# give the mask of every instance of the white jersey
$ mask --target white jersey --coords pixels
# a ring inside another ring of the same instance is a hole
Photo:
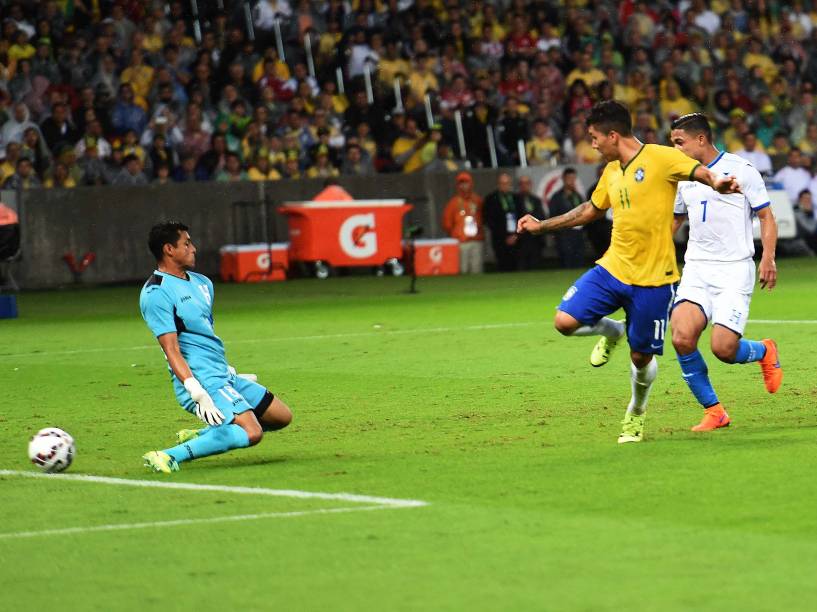
[[[687,215],[690,228],[690,232],[685,261],[735,262],[751,258],[755,254],[752,229],[752,214],[770,205],[764,181],[759,172],[745,159],[727,152],[722,152],[707,166],[717,174],[735,176],[742,192],[734,194],[721,194],[703,183],[686,181],[678,183],[674,213],[678,215]]]

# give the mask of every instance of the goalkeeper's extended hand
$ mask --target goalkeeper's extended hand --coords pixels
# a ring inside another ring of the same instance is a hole
[[[185,380],[183,384],[185,388],[190,394],[192,398],[196,403],[196,414],[201,420],[209,425],[220,425],[224,420],[224,415],[215,405],[209,395],[195,378],[191,377]]]

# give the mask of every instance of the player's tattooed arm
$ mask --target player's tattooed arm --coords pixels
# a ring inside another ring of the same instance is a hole
[[[597,208],[589,201],[583,203],[564,214],[544,220],[540,220],[528,214],[519,219],[517,225],[517,233],[522,233],[526,232],[534,234],[540,234],[545,232],[554,231],[584,225],[600,218],[605,215],[605,210]]]

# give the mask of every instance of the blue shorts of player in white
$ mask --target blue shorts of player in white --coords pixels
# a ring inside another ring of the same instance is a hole
[[[257,383],[229,373],[225,385],[214,388],[208,385],[205,388],[216,406],[224,416],[224,424],[233,423],[235,415],[258,408],[265,402],[268,406],[271,401],[272,395],[265,387]],[[180,385],[174,385],[177,399],[182,407],[191,414],[195,414],[196,403],[192,399],[184,387]],[[263,401],[267,398],[267,402]]]
[[[667,322],[676,287],[676,283],[655,287],[646,287],[625,284],[614,277],[603,267],[597,265],[580,277],[564,296],[558,309],[570,315],[582,324],[591,326],[596,324],[599,320],[621,308],[625,310],[628,342],[632,350],[646,354],[662,355]]]

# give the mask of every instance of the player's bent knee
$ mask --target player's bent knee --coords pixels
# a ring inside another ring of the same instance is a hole
[[[694,351],[697,346],[697,339],[695,336],[684,331],[673,329],[672,336],[672,344],[678,354],[685,355]]]
[[[277,411],[273,418],[266,418],[261,422],[262,426],[265,431],[276,431],[287,427],[292,421],[293,416],[291,411],[288,408],[284,411]]]
[[[652,359],[653,359],[654,355],[649,353],[643,353],[635,351],[631,351],[631,360],[634,365],[639,369],[643,368],[649,364]]]
[[[264,431],[274,431],[282,429],[288,426],[292,421],[293,415],[291,409],[282,401],[276,396],[269,406],[265,409],[263,413],[257,416],[260,423]]]
[[[244,428],[247,434],[249,441],[249,445],[252,446],[257,445],[263,438],[263,430],[261,426],[257,424],[250,426],[245,426]]]
[[[292,422],[293,416],[292,412],[288,406],[284,405],[282,409],[276,416],[276,423],[278,430],[288,426]]]
[[[561,311],[558,311],[554,319],[554,326],[557,331],[563,335],[567,336],[572,335],[581,324],[574,318],[570,315]]]
[[[249,445],[253,446],[259,443],[263,437],[263,430],[261,425],[255,416],[251,411],[247,411],[236,416],[234,423],[243,429],[248,438]]]

